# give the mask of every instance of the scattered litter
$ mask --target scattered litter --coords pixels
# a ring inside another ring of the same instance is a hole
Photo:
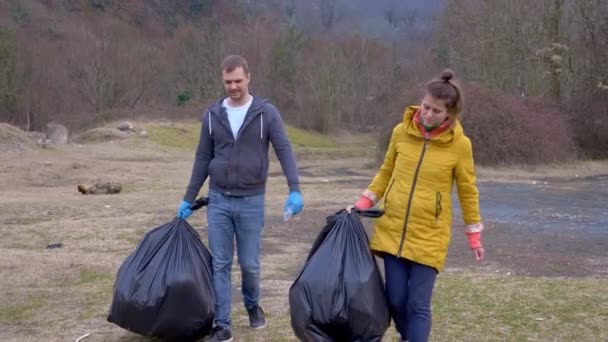
[[[533,181],[532,184],[535,185],[538,183],[535,181]]]
[[[107,182],[97,182],[90,186],[82,184],[77,186],[78,191],[84,194],[116,194],[122,192],[122,184],[117,182],[105,181]]]
[[[92,334],[88,333],[86,334],[81,336],[75,340],[75,342],[79,342],[84,339],[90,336]]]
[[[76,162],[72,164],[72,168],[75,169],[87,168],[87,165],[83,163]]]
[[[45,247],[48,249],[54,249],[63,247],[63,244],[61,243],[52,243],[54,244],[50,244]]]
[[[46,161],[44,162],[44,166],[51,166],[54,164],[50,163],[52,162]]]
[[[327,179],[320,180],[324,183],[328,183],[331,181],[328,179]]]
[[[134,126],[129,122],[121,122],[116,128],[121,131],[132,131],[134,130]]]
[[[51,211],[47,209],[45,211],[44,209],[41,213],[41,215],[46,216],[51,214]]]
[[[544,321],[544,318],[538,317],[534,319],[536,320],[534,321]]]
[[[104,205],[105,208],[111,208],[111,206],[109,205]]]

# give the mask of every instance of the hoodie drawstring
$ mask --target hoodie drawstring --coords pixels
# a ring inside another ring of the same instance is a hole
[[[212,133],[212,129],[211,118],[211,114],[209,110],[208,114],[208,118],[209,130],[209,134],[211,137]]]
[[[264,139],[263,138],[263,113],[262,111],[260,118],[260,140]]]

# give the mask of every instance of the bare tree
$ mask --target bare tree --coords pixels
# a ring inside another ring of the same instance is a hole
[[[222,91],[221,85],[218,81],[220,70],[221,62],[224,57],[224,53],[222,35],[218,23],[214,22],[209,25],[203,34],[199,31],[192,28],[187,28],[181,33],[179,47],[180,63],[176,74],[188,90],[193,91],[196,97],[205,101],[219,97]]]
[[[309,58],[303,72],[299,76],[299,82],[302,86],[300,95],[301,107],[308,111],[300,116],[299,124],[304,127],[324,133],[329,132],[335,124],[343,122],[344,106],[349,85],[346,78],[348,72],[344,58],[340,50],[329,46],[320,41],[315,41],[308,47],[319,53],[314,56],[302,56],[302,59]]]
[[[568,113],[585,112],[585,120],[570,120],[576,129],[579,146],[593,155],[607,155],[604,151],[608,150],[608,127],[604,123],[605,109],[608,105],[608,92],[604,87],[608,74],[604,65],[608,55],[608,4],[601,0],[588,0],[576,1],[554,0],[525,1],[521,0],[502,1],[464,0],[450,0],[447,5],[446,15],[441,22],[445,27],[441,30],[442,58],[459,71],[464,71],[466,77],[492,87],[522,96],[540,96],[569,109]]]
[[[72,76],[77,88],[83,97],[92,107],[97,112],[104,108],[110,100],[112,81],[110,78],[110,61],[112,49],[110,39],[107,33],[102,33],[101,37],[97,37],[89,31],[88,36],[90,40],[90,45],[85,51],[85,56],[79,58],[75,57],[71,57]]]
[[[336,4],[337,0],[319,0],[318,4],[320,12],[321,22],[325,30],[330,30],[335,24],[339,19],[337,11]]]
[[[14,120],[18,110],[18,104],[24,84],[25,80],[24,68],[19,61],[19,52],[17,48],[16,40],[12,33],[2,30],[0,32],[0,112],[2,119],[10,122]]]

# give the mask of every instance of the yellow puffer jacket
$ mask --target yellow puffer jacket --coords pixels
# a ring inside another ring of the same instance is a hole
[[[391,254],[433,267],[440,271],[444,265],[451,236],[452,205],[451,200],[451,191],[455,179],[465,224],[472,224],[480,222],[478,191],[476,185],[472,146],[469,138],[465,136],[461,125],[457,120],[452,128],[429,140],[425,139],[412,119],[420,107],[412,106],[406,109],[403,122],[394,128],[384,162],[367,190],[374,197],[383,199],[384,215],[376,220],[370,248],[375,252]]]

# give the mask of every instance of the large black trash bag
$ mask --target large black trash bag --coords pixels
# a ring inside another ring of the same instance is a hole
[[[147,233],[137,247],[124,261],[118,271],[114,287],[114,295],[108,318],[109,321],[133,332],[146,336],[153,336],[175,341],[191,341],[209,334],[213,323],[215,299],[212,283],[211,255],[200,239],[199,235],[188,222],[176,217],[174,220]]]
[[[360,219],[355,215],[341,211],[327,219],[327,224],[316,239],[304,267],[289,291],[291,322],[294,333],[300,340],[308,342],[316,341],[380,341],[390,324],[390,315],[384,292],[383,282],[374,257],[369,248],[369,240]],[[377,217],[376,213],[367,216]]]

